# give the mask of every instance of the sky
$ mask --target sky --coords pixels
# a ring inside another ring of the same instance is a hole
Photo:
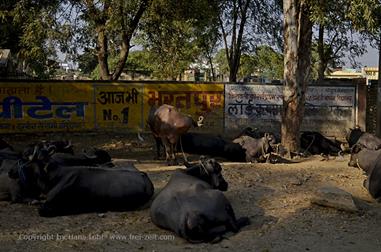
[[[368,45],[367,48],[367,53],[366,53],[362,56],[358,58],[358,61],[361,65],[361,67],[366,67],[364,66],[371,67],[378,67],[378,54],[379,56],[378,50]],[[346,60],[347,63],[346,63],[344,67],[348,68],[352,68],[352,67],[349,62],[349,60]]]
[[[378,50],[373,48],[369,46],[367,50],[369,51],[366,54],[359,58],[359,62],[361,62],[362,66],[374,67],[378,67]]]

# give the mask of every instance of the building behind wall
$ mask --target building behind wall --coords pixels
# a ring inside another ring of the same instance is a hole
[[[366,78],[367,82],[366,80],[367,85],[370,85],[372,80],[377,80],[378,78],[378,67],[364,67],[360,70],[352,69],[347,69],[339,68],[335,70],[330,73],[325,75],[325,78],[334,79],[345,79],[362,78]]]

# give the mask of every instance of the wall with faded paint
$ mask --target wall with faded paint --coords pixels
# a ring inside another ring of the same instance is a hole
[[[282,86],[270,84],[242,84],[167,82],[106,82],[76,81],[72,82],[62,81],[20,81],[4,82],[0,81],[0,133],[17,133],[61,131],[119,130],[136,131],[141,128],[147,130],[146,121],[151,105],[170,104],[177,107],[180,111],[193,117],[204,116],[204,127],[196,130],[205,132],[220,133],[226,133],[235,132],[247,126],[255,127],[262,131],[268,131],[279,132],[281,119],[282,99]],[[363,100],[364,92],[360,92],[365,81],[328,81],[330,85],[310,86],[306,94],[306,104],[305,115],[302,128],[306,130],[315,130],[330,135],[342,135],[345,130],[358,124],[365,124]]]
[[[227,129],[241,129],[248,125],[260,129],[265,129],[269,131],[276,132],[280,131],[283,96],[283,87],[280,85],[264,85],[260,84],[246,85],[241,85],[227,85],[225,88],[226,99],[225,100],[225,125]],[[304,117],[302,125],[302,130],[318,131],[323,133],[336,135],[349,128],[354,126],[356,121],[356,86],[325,86],[309,86],[306,93],[306,99]]]

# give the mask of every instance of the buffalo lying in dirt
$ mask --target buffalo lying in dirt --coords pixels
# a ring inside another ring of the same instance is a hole
[[[46,200],[39,210],[40,215],[47,217],[80,213],[85,212],[115,210],[132,210],[137,208],[148,202],[154,191],[153,185],[146,173],[139,171],[130,164],[125,167],[111,168],[88,166],[74,166],[75,159],[71,159],[71,166],[65,166],[50,158],[51,152],[51,148],[47,149],[40,145],[35,145],[33,153],[26,159],[22,158],[9,171],[9,177],[19,184],[22,190],[29,193],[33,192],[33,196],[42,194],[46,195]]]
[[[301,134],[300,141],[301,148],[313,155],[318,155],[322,154],[327,155],[341,155],[344,150],[341,143],[340,142],[331,140],[322,135],[321,133],[313,131],[306,131]]]
[[[213,159],[201,159],[199,163],[194,165],[187,164],[186,170],[176,170],[172,175],[169,182],[157,196],[154,200],[151,206],[151,218],[154,224],[160,227],[174,231],[180,236],[191,242],[208,242],[220,237],[225,233],[229,231],[238,232],[241,227],[249,223],[248,218],[236,219],[232,206],[221,191],[226,191],[228,186],[221,174],[222,167]]]
[[[270,145],[270,143],[273,139],[273,138],[270,134],[266,134],[261,138],[257,139],[246,135],[240,136],[240,137],[233,140],[233,143],[237,143],[240,144],[245,151],[246,157],[246,162],[262,162],[267,160],[267,158],[272,151],[272,149]]]

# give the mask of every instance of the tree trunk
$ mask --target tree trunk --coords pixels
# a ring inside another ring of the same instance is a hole
[[[381,137],[381,31],[380,29],[378,49],[379,50],[378,69],[378,83],[377,102],[377,107],[376,114],[377,112],[376,127],[376,135],[379,137]]]
[[[119,59],[115,69],[112,75],[111,79],[114,80],[118,80],[121,74],[122,73],[129,54],[130,44],[130,38],[128,35],[124,34],[122,37],[121,48],[119,55]]]
[[[144,13],[151,3],[151,0],[143,0],[140,5],[136,13],[132,16],[128,22],[123,19],[125,18],[129,18],[129,15],[125,15],[122,8],[120,14],[122,18],[121,27],[121,32],[120,34],[122,39],[121,41],[120,48],[119,59],[115,68],[113,72],[110,74],[108,63],[108,39],[106,33],[105,27],[107,22],[108,16],[109,6],[111,3],[111,1],[105,1],[103,10],[101,12],[97,11],[92,0],[87,0],[86,3],[89,9],[89,13],[96,22],[96,29],[98,34],[97,43],[98,60],[101,78],[103,80],[118,80],[122,72],[128,57],[129,53],[130,46],[130,42],[134,33],[137,28],[141,18]]]
[[[237,57],[236,53],[233,53],[231,63],[229,65],[229,70],[230,68],[229,75],[229,82],[237,82],[237,75],[239,63],[239,59]]]
[[[325,26],[321,25],[319,27],[319,34],[317,48],[318,46],[318,82],[320,83],[324,80],[325,64],[326,66],[325,61],[324,40],[324,27]]]
[[[210,69],[212,77],[212,81],[216,81],[216,77],[214,67],[213,61],[211,56],[208,56],[208,59],[210,67],[211,71]]]
[[[231,30],[232,31],[230,48],[228,45],[227,36],[221,17],[219,19],[225,46],[226,56],[229,66],[229,82],[237,82],[237,75],[240,64],[240,59],[242,48],[242,41],[244,32],[245,24],[246,26],[248,8],[251,1],[248,0],[244,2],[240,1],[233,1],[232,19]],[[238,34],[236,33],[238,28]]]
[[[294,152],[299,150],[300,144],[300,138],[299,134],[304,112],[305,94],[309,77],[311,62],[310,63],[311,51],[312,29],[312,23],[309,18],[308,6],[304,0],[283,0],[284,10],[284,39],[285,43],[284,50],[284,81],[282,117],[281,134],[281,142],[289,151]]]
[[[99,63],[100,76],[102,80],[110,80],[111,78],[110,73],[109,75],[108,60],[108,47],[107,36],[105,35],[105,31],[103,26],[101,27],[97,27],[98,38],[97,47],[98,65]]]

